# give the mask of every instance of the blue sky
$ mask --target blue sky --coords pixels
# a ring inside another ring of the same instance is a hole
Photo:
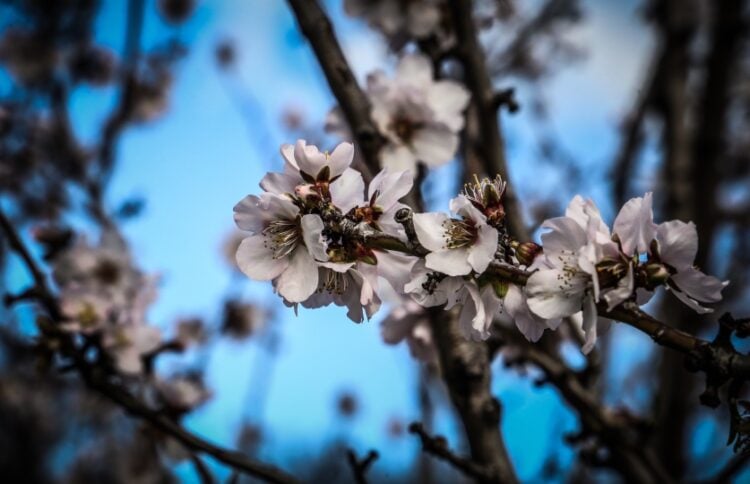
[[[160,296],[150,315],[154,323],[168,330],[178,317],[197,315],[218,324],[221,301],[229,291],[260,303],[278,306],[276,322],[281,339],[263,415],[248,415],[246,396],[259,372],[254,367],[260,359],[258,344],[221,341],[212,350],[208,364],[208,381],[215,398],[187,420],[190,428],[224,445],[232,446],[243,418],[262,418],[267,437],[260,452],[263,458],[285,466],[341,436],[362,453],[371,447],[382,451],[377,466],[397,472],[409,469],[419,449],[414,438],[391,439],[385,430],[392,417],[407,423],[419,418],[416,383],[419,371],[404,346],[388,347],[380,341],[378,323],[382,314],[359,326],[349,322],[340,307],[294,313],[278,304],[270,285],[236,280],[221,251],[223,242],[232,229],[232,206],[244,196],[258,191],[257,183],[267,170],[282,167],[277,145],[291,141],[280,127],[280,113],[290,105],[301,108],[310,124],[320,124],[334,102],[314,58],[298,33],[284,2],[204,0],[177,35],[190,46],[190,55],[178,66],[169,110],[155,122],[127,130],[118,153],[118,167],[107,197],[112,208],[129,196],[144,196],[148,203],[143,214],[124,227],[141,266],[164,276]],[[586,49],[587,58],[562,70],[544,88],[551,119],[549,127],[588,172],[584,195],[595,199],[611,219],[606,169],[616,150],[617,124],[633,100],[653,41],[631,2],[606,2],[584,1],[586,21],[572,38]],[[551,388],[533,389],[530,378],[503,370],[498,361],[493,389],[504,404],[503,430],[521,478],[533,477],[550,445],[566,463],[573,454],[559,436],[575,429],[575,421]],[[543,187],[567,197],[575,193],[560,176],[548,174],[537,161],[536,137],[529,108],[514,116],[503,115],[509,149],[511,176],[521,196]],[[342,13],[339,1],[328,3],[346,53],[360,79],[375,67],[391,68],[395,60],[389,57],[376,35]],[[77,93],[73,105],[78,131],[86,138],[94,137],[113,99],[108,91],[86,90]],[[104,2],[99,31],[103,41],[120,51],[124,10],[122,2]],[[215,43],[226,37],[236,42],[238,57],[236,77],[229,77],[216,70],[213,55]],[[344,391],[354,393],[362,405],[357,418],[343,425],[336,415],[336,397]],[[142,43],[147,47],[168,39],[171,33],[150,7]],[[636,351],[649,341],[637,333],[619,327],[621,351]],[[435,428],[459,445],[456,421],[443,411]],[[238,86],[258,102],[249,113],[236,105]],[[444,205],[450,193],[446,186],[437,186]],[[530,93],[520,88],[518,97],[523,107]],[[181,475],[191,480],[190,469],[184,468]]]

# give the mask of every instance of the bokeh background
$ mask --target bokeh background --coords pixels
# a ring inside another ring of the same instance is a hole
[[[381,455],[370,474],[377,480],[410,481],[427,467],[448,481],[460,478],[442,464],[422,457],[418,440],[405,431],[409,423],[430,417],[433,432],[446,436],[453,448],[466,450],[461,429],[442,388],[409,353],[405,344],[390,346],[381,342],[380,321],[389,313],[385,307],[371,320],[357,326],[348,320],[342,307],[294,311],[281,305],[269,284],[250,281],[237,272],[229,255],[235,236],[231,207],[245,195],[258,192],[258,182],[267,171],[282,169],[279,145],[304,138],[330,149],[339,141],[323,131],[324,118],[335,102],[317,63],[284,2],[260,0],[197,0],[193,14],[177,27],[165,21],[155,2],[147,0],[141,41],[143,49],[178,39],[188,50],[175,66],[166,109],[150,122],[128,128],[122,136],[104,204],[113,209],[133,199],[143,208],[121,226],[142,269],[162,275],[158,298],[148,316],[168,334],[179,320],[196,317],[210,327],[221,327],[224,301],[235,299],[253,303],[268,314],[263,328],[247,339],[215,338],[203,347],[160,361],[161,372],[186,367],[201,372],[212,398],[187,416],[185,426],[229,448],[241,444],[257,457],[303,475],[336,476],[347,471],[343,450],[349,446],[361,454],[375,448]],[[528,224],[535,227],[547,216],[559,213],[576,192],[593,199],[610,222],[619,207],[613,192],[613,166],[621,145],[622,125],[643,91],[660,38],[646,18],[643,1],[581,1],[572,17],[554,28],[554,41],[545,41],[545,72],[535,77],[510,74],[499,80],[499,87],[514,87],[520,111],[502,115],[512,182],[523,203]],[[494,362],[493,391],[503,404],[502,430],[520,478],[525,482],[564,481],[576,463],[576,452],[565,439],[578,428],[577,419],[553,387],[535,385],[536,370],[505,369],[501,357]],[[651,339],[631,328],[615,326],[601,350],[606,364],[604,402],[641,414],[653,410],[656,379],[649,376],[655,360]],[[339,0],[325,2],[346,55],[359,80],[375,69],[392,71],[397,60],[379,34],[360,20],[346,15]],[[723,411],[696,414],[686,443],[696,477],[706,477],[729,458]],[[118,100],[114,87],[80,87],[71,93],[70,106],[75,133],[82,139],[95,142],[104,119]],[[643,146],[629,177],[628,195],[640,195],[670,182],[661,176],[660,120],[645,123]],[[124,49],[127,1],[103,1],[94,26],[97,40],[117,53]],[[461,185],[459,166],[455,162],[429,173],[423,187],[429,207],[442,210]],[[98,444],[95,434],[62,440],[52,453],[51,475],[63,479],[78,453]],[[738,231],[721,234],[714,246],[716,274],[727,274],[727,255],[737,244]],[[19,262],[10,256],[6,266],[6,289],[11,292],[26,286],[30,279]],[[22,305],[3,312],[32,335],[34,331],[29,308]],[[489,52],[506,44],[518,27],[512,23],[486,38]],[[189,462],[169,462],[178,479],[191,482],[198,478]],[[747,197],[747,184],[727,190],[731,206],[741,207]],[[0,30],[18,23],[12,6],[0,6]],[[91,229],[87,219],[74,209],[65,218],[80,231]],[[518,4],[518,19],[532,17],[544,2]],[[0,95],[10,96],[14,91],[11,75],[0,70]],[[583,358],[574,344],[565,353],[572,366],[583,365]],[[210,460],[208,466],[220,476],[229,477],[229,470]],[[222,63],[216,54],[222,50],[233,58]],[[601,479],[613,478],[602,470]]]

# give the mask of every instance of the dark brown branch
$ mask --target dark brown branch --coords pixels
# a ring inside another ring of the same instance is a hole
[[[347,449],[347,459],[352,469],[355,481],[358,484],[367,484],[366,474],[368,470],[374,462],[379,456],[378,452],[374,450],[370,450],[366,456],[360,460],[352,449]]]
[[[467,0],[450,0],[451,12],[457,38],[458,54],[464,68],[467,86],[472,94],[472,102],[477,116],[480,138],[477,147],[481,154],[485,174],[490,175],[498,174],[509,183],[505,195],[505,205],[510,233],[517,238],[524,239],[528,238],[519,203],[512,189],[507,166],[504,141],[501,131],[496,94],[486,66],[484,53],[478,38],[472,15],[472,2]]]
[[[739,474],[745,470],[750,462],[750,452],[743,452],[732,457],[724,467],[713,477],[705,482],[707,483],[725,483],[732,482],[737,476]]]
[[[440,436],[430,436],[419,422],[410,423],[409,432],[418,436],[421,442],[423,451],[447,462],[467,476],[482,482],[488,481],[493,478],[486,468],[478,465],[470,459],[463,457],[457,455],[450,450],[444,437]]]
[[[384,142],[370,116],[371,108],[367,97],[358,84],[346,60],[335,35],[331,22],[316,0],[287,0],[302,32],[308,40],[323,71],[333,94],[336,98],[363,156],[370,178],[380,170],[379,152]]]

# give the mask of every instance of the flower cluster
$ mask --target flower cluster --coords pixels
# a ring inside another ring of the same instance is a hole
[[[249,195],[235,206],[235,220],[239,228],[252,234],[240,243],[236,259],[241,270],[255,280],[270,280],[287,305],[315,308],[331,304],[348,307],[348,317],[358,323],[378,310],[382,298],[400,307],[384,323],[383,338],[390,343],[407,340],[416,356],[431,360],[431,333],[423,307],[460,308],[458,318],[465,337],[482,340],[490,336],[493,324],[514,324],[531,342],[539,339],[546,329],[556,329],[564,317],[579,321],[586,336],[583,352],[590,351],[596,340],[599,307],[609,311],[628,300],[644,304],[661,284],[698,312],[711,311],[701,304],[718,302],[725,283],[692,267],[697,250],[697,234],[693,224],[676,221],[654,224],[651,194],[630,200],[620,211],[611,231],[592,202],[576,196],[567,208],[565,216],[545,221],[542,245],[514,240],[506,230],[504,200],[506,186],[502,178],[476,179],[450,202],[451,213],[413,213],[399,201],[412,189],[411,172],[385,169],[371,181],[365,197],[365,184],[360,173],[350,167],[355,150],[350,143],[342,143],[331,153],[323,152],[301,140],[295,146],[283,145],[284,173],[270,173],[261,181],[262,195]],[[509,277],[508,273],[523,274],[521,278]]]
[[[443,20],[445,6],[443,0],[344,0],[344,10],[348,15],[362,18],[368,22],[370,26],[381,32],[390,42],[393,47],[398,49],[411,39],[425,39],[432,36],[443,35],[445,28]]]
[[[647,303],[657,286],[664,285],[681,300],[699,313],[711,312],[700,303],[714,303],[721,300],[721,290],[728,284],[701,272],[693,266],[697,250],[698,238],[694,224],[673,220],[658,225],[653,222],[652,194],[648,193],[643,197],[633,198],[623,206],[616,218],[611,232],[594,203],[576,196],[568,206],[565,216],[544,221],[543,227],[551,230],[542,236],[544,255],[535,261],[534,266],[538,270],[532,274],[527,283],[528,303],[534,313],[544,318],[559,318],[581,313],[583,330],[586,334],[585,351],[591,350],[596,340],[597,330],[597,304],[601,302],[610,310],[625,301],[635,299],[638,304]]]
[[[368,75],[366,92],[372,105],[372,117],[378,129],[386,141],[381,153],[381,162],[383,166],[393,170],[405,170],[416,172],[416,164],[420,162],[432,168],[448,163],[455,156],[459,142],[458,134],[464,125],[463,112],[469,102],[470,94],[461,84],[448,80],[435,81],[431,62],[425,55],[409,54],[400,60],[393,79],[388,78],[384,72],[377,71]],[[349,136],[343,118],[338,109],[334,109],[328,116],[327,128],[344,136]]]
[[[119,371],[128,374],[137,374],[143,370],[143,356],[155,350],[161,342],[161,333],[159,329],[146,323],[146,311],[156,296],[156,280],[134,268],[125,243],[117,233],[105,231],[98,245],[91,245],[82,237],[71,247],[56,255],[52,261],[54,279],[60,290],[60,308],[65,320],[60,329],[98,341],[105,354]]]

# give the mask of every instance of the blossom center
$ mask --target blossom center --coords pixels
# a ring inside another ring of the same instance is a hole
[[[95,278],[103,284],[108,285],[113,285],[117,283],[120,278],[121,273],[120,266],[113,260],[106,258],[99,261],[93,271]]]
[[[445,247],[451,249],[455,249],[468,246],[473,244],[477,238],[478,233],[476,227],[472,221],[464,219],[464,220],[449,219],[443,223]]]
[[[274,259],[280,259],[290,255],[300,242],[301,238],[301,232],[299,226],[296,221],[284,220],[273,220],[263,229],[262,233],[265,237],[264,246],[272,251]]]
[[[395,133],[398,138],[405,143],[409,143],[413,138],[415,133],[419,128],[419,124],[404,116],[397,116],[392,122],[390,126],[391,130]]]
[[[345,273],[336,272],[332,270],[328,270],[323,281],[323,288],[328,292],[340,295],[346,292],[349,282]]]

